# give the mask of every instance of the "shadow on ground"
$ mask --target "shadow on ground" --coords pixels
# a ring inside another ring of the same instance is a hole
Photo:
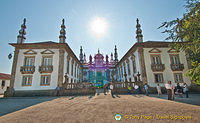
[[[177,95],[175,95],[175,100],[173,101],[180,102],[190,104],[200,106],[200,94],[191,94],[190,93],[189,98],[185,98],[185,95],[182,96],[184,97],[181,97]],[[154,97],[162,99],[166,99],[167,101],[168,98],[166,94],[159,96],[154,94],[150,94],[150,97]]]
[[[2,116],[12,112],[16,111],[32,106],[46,101],[50,101],[59,97],[14,97],[12,98],[0,98],[0,116]]]

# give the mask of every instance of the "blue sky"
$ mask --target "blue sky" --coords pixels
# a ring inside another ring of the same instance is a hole
[[[136,18],[138,17],[143,31],[144,41],[152,40],[153,41],[163,41],[167,35],[161,33],[162,30],[157,29],[161,24],[162,22],[167,21],[181,17],[185,10],[183,7],[185,0],[0,0],[0,43],[1,41],[0,50],[0,72],[10,73],[12,64],[12,60],[7,59],[9,53],[14,51],[14,48],[7,43],[15,43],[17,38],[18,33],[24,17],[27,18],[26,42],[51,41],[58,42],[60,27],[62,18],[65,18],[66,22],[66,41],[78,58],[79,56],[79,47],[82,46],[85,53],[86,53],[87,59],[90,54],[94,55],[99,48],[101,53],[110,55],[111,52],[114,52],[114,45],[117,45],[118,51],[119,59],[125,54],[136,41],[135,37],[136,25]],[[109,26],[105,35],[100,38],[95,37],[91,32],[90,27],[90,23],[94,17],[104,18],[107,22]]]

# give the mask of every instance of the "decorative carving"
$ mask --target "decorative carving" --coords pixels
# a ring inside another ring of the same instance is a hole
[[[41,54],[54,54],[54,52],[48,49],[47,49],[43,51],[42,50]]]
[[[22,54],[29,55],[34,55],[38,53],[34,51],[30,49],[30,50],[27,51]]]
[[[161,53],[161,50],[157,49],[158,48],[154,48],[150,50],[149,53]]]
[[[166,52],[171,53],[177,53],[181,51],[179,51],[174,49],[170,49]]]

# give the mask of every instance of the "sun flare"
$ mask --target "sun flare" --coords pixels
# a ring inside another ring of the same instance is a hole
[[[107,30],[107,23],[105,19],[104,18],[96,17],[95,20],[94,18],[90,24],[90,27],[92,32],[99,36],[101,36],[105,34]]]

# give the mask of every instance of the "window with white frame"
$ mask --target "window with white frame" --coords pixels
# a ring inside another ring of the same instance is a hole
[[[152,60],[153,64],[161,64],[161,60],[160,55],[152,55]]]
[[[162,83],[163,81],[163,74],[161,73],[158,73],[154,74],[155,79],[155,83]]]
[[[26,75],[22,77],[22,86],[31,86],[32,82],[32,76],[30,75]]]
[[[174,76],[175,82],[180,83],[178,82],[183,82],[183,78],[182,73],[174,73]]]
[[[25,62],[24,66],[34,66],[34,63],[35,57],[25,57]]]
[[[51,77],[50,75],[41,75],[41,84],[39,85],[50,85],[50,81]]]
[[[45,56],[43,57],[43,61],[42,65],[45,66],[51,66],[52,64],[52,56]]]
[[[171,60],[171,64],[180,64],[179,55],[170,55]]]

